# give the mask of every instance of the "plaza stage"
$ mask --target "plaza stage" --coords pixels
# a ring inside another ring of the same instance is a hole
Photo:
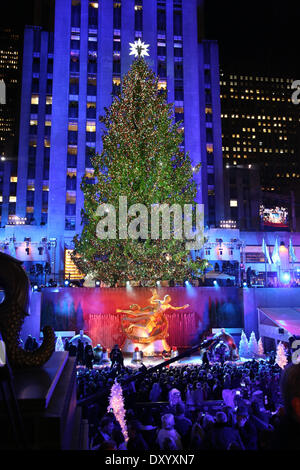
[[[175,306],[189,305],[187,309],[176,311],[166,311],[169,335],[167,339],[169,346],[176,346],[179,351],[199,342],[199,334],[205,330],[224,328],[233,336],[237,345],[242,328],[248,337],[253,330],[258,338],[259,332],[258,309],[271,308],[299,308],[299,288],[263,288],[211,287],[195,287],[190,285],[185,287],[159,287],[157,291],[160,299],[168,293],[171,297],[171,304]],[[121,327],[121,322],[124,315],[116,310],[128,309],[132,304],[138,304],[142,307],[149,305],[149,299],[151,295],[151,289],[142,287],[114,288],[47,288],[39,292],[33,292],[31,296],[30,309],[30,317],[26,317],[22,333],[23,342],[29,333],[38,338],[42,327],[49,324],[56,331],[74,331],[78,334],[80,330],[92,338],[93,346],[99,344],[103,347],[111,349],[115,344],[123,347],[126,337]]]
[[[41,326],[50,325],[57,331],[84,331],[92,340],[94,347],[98,344],[105,348],[110,349],[116,344],[124,348],[125,341],[128,340],[121,320],[127,316],[123,312],[134,306],[147,307],[152,294],[151,289],[142,287],[130,288],[49,288],[42,291],[41,306]],[[179,349],[185,349],[199,342],[199,334],[212,328],[241,329],[243,322],[243,311],[242,294],[239,289],[233,288],[219,289],[188,286],[189,287],[161,287],[157,288],[158,299],[162,299],[167,295],[171,297],[170,305],[176,307],[189,305],[177,311],[170,309],[166,310],[165,315],[168,326],[167,344],[171,347],[175,346]]]

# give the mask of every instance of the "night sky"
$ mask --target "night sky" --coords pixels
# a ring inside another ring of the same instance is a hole
[[[272,0],[206,0],[205,7],[205,38],[210,39],[217,39],[220,47],[220,59],[221,65],[237,69],[255,71],[263,71],[267,73],[276,73],[300,79],[300,30],[299,26],[300,14],[300,2]],[[49,4],[55,0],[20,0],[12,2],[6,2],[1,6],[0,25],[12,25],[22,30],[25,24],[47,23],[47,18],[49,14]],[[37,6],[44,6],[44,12],[37,12]]]
[[[274,73],[292,78],[300,78],[300,30],[299,26],[300,14],[300,2],[272,0],[253,0],[249,1],[243,0],[207,0],[205,6],[205,35],[207,39],[218,39],[220,48],[220,61],[222,66],[234,67],[237,69],[255,71],[263,71],[267,73]]]

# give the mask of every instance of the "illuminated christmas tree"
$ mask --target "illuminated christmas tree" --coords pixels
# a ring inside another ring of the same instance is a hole
[[[140,55],[123,78],[120,94],[115,97],[112,104],[100,120],[104,127],[102,139],[102,152],[91,159],[94,172],[95,184],[90,184],[88,179],[83,180],[81,187],[84,194],[84,208],[82,212],[83,232],[74,239],[75,249],[73,253],[73,260],[83,274],[88,274],[110,285],[129,280],[145,281],[168,280],[183,280],[194,276],[198,277],[203,271],[205,261],[197,257],[192,258],[185,245],[186,239],[174,239],[175,224],[171,213],[170,239],[162,239],[162,230],[160,226],[158,239],[152,239],[150,222],[151,204],[178,204],[183,211],[184,204],[193,204],[193,211],[191,219],[195,222],[195,198],[198,189],[193,176],[199,171],[199,166],[192,168],[190,157],[181,148],[183,133],[181,123],[174,123],[173,105],[166,103],[166,91],[159,90],[158,79]],[[147,206],[149,217],[141,232],[137,239],[127,238],[127,227],[137,219],[138,213],[128,215],[127,224],[123,219],[119,208],[120,196],[127,197],[127,208],[137,203]],[[98,239],[96,232],[97,223],[104,218],[95,213],[100,204],[111,204],[116,212],[111,215],[109,208],[107,218],[115,215],[116,225],[115,239]]]
[[[258,355],[262,357],[263,355],[264,357],[264,349],[262,339],[261,337],[258,342]]]
[[[109,405],[107,409],[108,412],[113,412],[117,421],[119,422],[126,443],[128,437],[127,426],[125,416],[126,413],[124,405],[123,394],[121,385],[115,380],[111,390],[109,401]]]
[[[278,347],[277,345],[277,350],[275,362],[277,364],[283,369],[287,364],[288,362],[285,348],[282,342],[279,342]]]
[[[258,346],[256,338],[254,331],[251,332],[253,333],[251,333],[248,345],[249,349],[249,356],[253,358],[257,356],[258,354]]]
[[[55,344],[55,351],[64,351],[64,347],[63,342],[61,336],[58,336]]]
[[[241,339],[239,345],[239,356],[244,358],[248,358],[249,356],[249,347],[247,338],[243,330],[241,334]]]

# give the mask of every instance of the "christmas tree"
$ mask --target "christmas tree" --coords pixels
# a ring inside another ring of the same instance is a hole
[[[64,346],[61,336],[58,336],[55,344],[55,351],[64,351]]]
[[[253,333],[251,333],[248,345],[249,347],[249,353],[250,357],[254,358],[255,357],[258,355],[258,345],[254,331],[251,332]]]
[[[140,224],[141,235],[134,239],[127,237],[127,227],[133,222],[138,211],[134,214],[129,213],[126,225],[121,213],[119,196],[126,197],[127,208],[135,204],[144,204],[151,215],[151,206],[156,204],[178,204],[183,210],[184,204],[193,204],[191,221],[195,219],[195,201],[197,186],[193,177],[200,167],[193,168],[188,154],[181,150],[182,138],[181,123],[174,123],[173,106],[166,102],[166,94],[158,89],[158,79],[140,55],[133,63],[128,73],[123,78],[121,90],[100,120],[105,128],[102,139],[102,153],[91,158],[94,171],[95,184],[90,184],[88,179],[84,179],[81,186],[84,196],[84,208],[82,212],[83,231],[81,235],[74,238],[75,249],[72,256],[74,262],[82,272],[111,285],[129,280],[183,280],[203,273],[205,261],[196,256],[192,259],[190,251],[186,249],[184,239],[174,239],[175,228],[174,219],[171,212],[170,237],[163,240],[161,225],[159,229],[159,237],[153,239],[149,219],[145,225]],[[109,204],[113,206],[116,223],[115,238],[98,239],[96,229],[101,217],[95,213],[100,204]]]
[[[278,345],[277,348],[277,350],[275,362],[277,364],[283,369],[287,364],[288,362],[285,348],[281,341]]]
[[[264,357],[264,349],[263,344],[261,336],[258,342],[258,355],[262,357],[263,355]]]
[[[249,347],[247,338],[243,330],[241,334],[241,339],[239,345],[239,356],[241,357],[248,358],[249,356]]]

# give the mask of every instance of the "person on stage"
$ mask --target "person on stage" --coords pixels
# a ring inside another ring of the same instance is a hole
[[[124,360],[122,352],[119,347],[117,343],[112,349],[110,353],[111,367],[112,369],[116,363],[117,368],[123,368],[124,366]]]

